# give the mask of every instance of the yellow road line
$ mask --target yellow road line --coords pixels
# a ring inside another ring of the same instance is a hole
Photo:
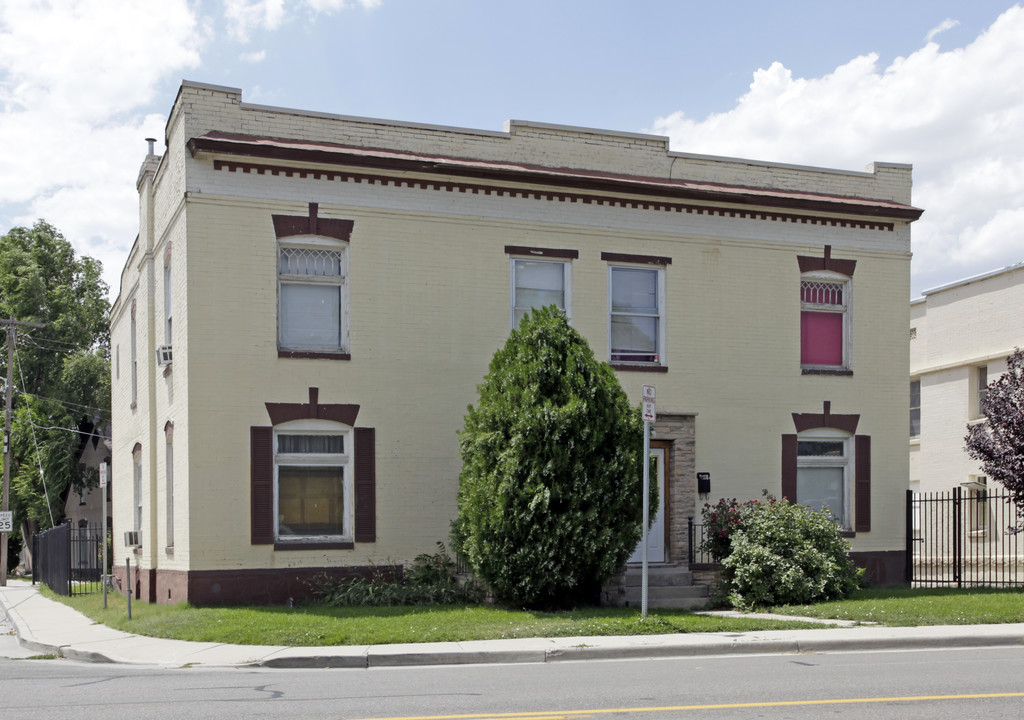
[[[548,720],[552,718],[564,718],[616,713],[641,713],[689,710],[705,710],[794,706],[855,704],[893,702],[911,702],[945,700],[968,700],[1024,697],[1024,691],[1013,693],[999,693],[862,698],[809,700],[737,703],[651,707],[618,708],[583,710],[549,711],[510,713],[498,713],[370,718],[361,720],[513,720],[517,719],[536,720]]]

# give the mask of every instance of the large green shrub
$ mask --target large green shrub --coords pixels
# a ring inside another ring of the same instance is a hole
[[[458,496],[458,515],[452,526],[454,545],[501,602],[530,607],[568,606],[597,600],[601,583],[623,565],[641,537],[643,426],[638,408],[631,407],[610,366],[597,361],[585,340],[555,307],[547,307],[528,314],[492,359],[488,375],[478,387],[478,406],[470,406],[459,438],[463,465]]]
[[[804,604],[843,598],[859,586],[864,571],[856,569],[849,555],[849,545],[842,535],[842,530],[828,510],[815,511],[803,506],[769,497],[764,501],[748,504],[743,508],[739,528],[731,537],[731,552],[723,561],[723,580],[730,601],[734,606],[744,608],[790,604]]]

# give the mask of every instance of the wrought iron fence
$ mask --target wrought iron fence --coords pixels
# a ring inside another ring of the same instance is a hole
[[[34,542],[36,548],[33,565],[33,582],[43,582],[55,592],[62,595],[82,595],[100,591],[103,572],[102,558],[103,540],[101,529],[87,526],[73,527],[69,522],[55,527],[36,536]]]
[[[714,564],[718,562],[708,552],[704,550],[705,526],[695,523],[692,516],[688,518],[688,563],[692,565],[695,564]]]
[[[938,587],[1003,586],[1024,585],[1024,539],[1015,530],[1019,521],[1016,505],[1007,493],[994,491],[980,485],[971,487],[957,487],[948,492],[918,493],[907,491],[907,580],[915,587]]]

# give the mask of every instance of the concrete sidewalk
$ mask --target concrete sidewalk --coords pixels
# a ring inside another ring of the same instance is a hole
[[[783,653],[1024,645],[1024,624],[945,626],[890,628],[879,626],[832,626],[819,629],[728,633],[703,633],[615,637],[542,638],[392,645],[313,647],[251,646],[166,640],[129,634],[94,622],[66,606],[43,597],[36,587],[25,581],[9,580],[7,587],[0,588],[0,603],[22,647],[37,654],[62,656],[72,660],[171,667],[200,666],[256,666],[294,668],[353,668],[480,663],[538,663],[577,660],[685,657],[734,654]]]

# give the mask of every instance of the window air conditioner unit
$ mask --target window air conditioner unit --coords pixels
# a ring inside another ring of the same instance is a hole
[[[124,536],[124,545],[127,547],[141,547],[140,531],[125,531]]]
[[[171,345],[163,345],[156,348],[157,363],[159,366],[170,365],[172,362],[172,358],[173,354]]]

